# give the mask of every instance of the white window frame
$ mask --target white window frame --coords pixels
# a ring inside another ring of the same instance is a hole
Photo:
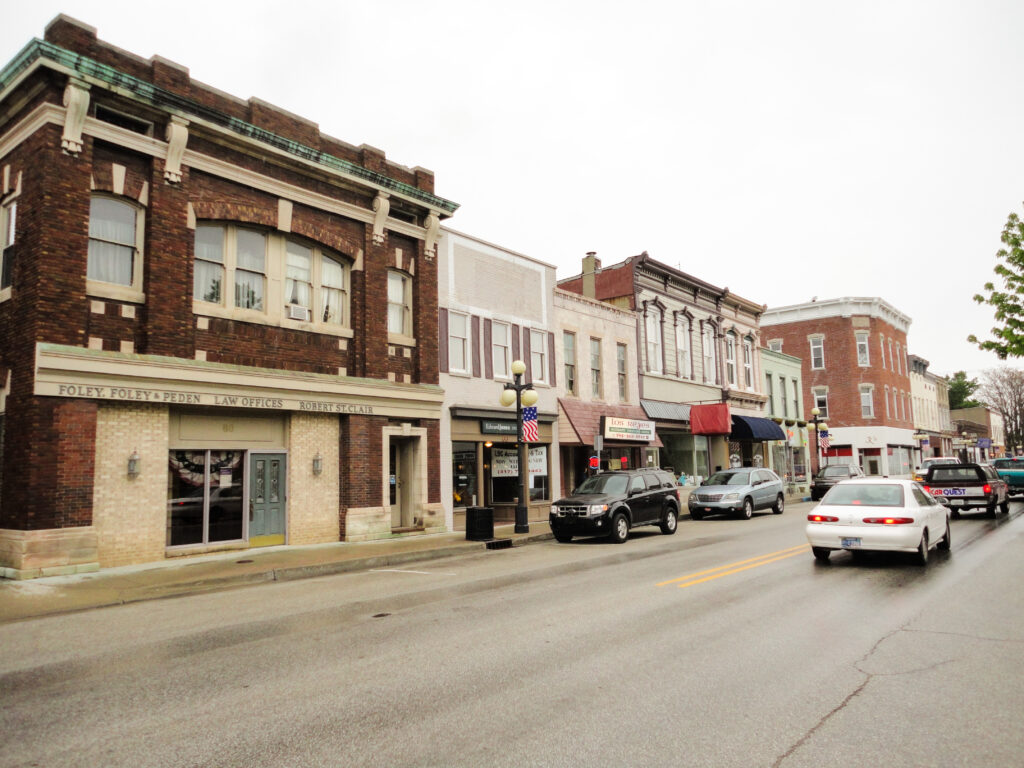
[[[677,323],[676,330],[676,355],[677,375],[681,378],[690,379],[692,374],[692,367],[690,341],[691,328],[689,320],[684,318]]]
[[[621,342],[616,344],[616,366],[619,395],[620,402],[628,402],[628,379],[627,366],[628,354],[627,345]]]
[[[591,397],[598,400],[603,399],[603,379],[602,370],[603,366],[602,339],[590,336],[588,353],[591,387]]]
[[[734,332],[730,331],[726,333],[725,342],[725,362],[726,382],[733,387],[737,386],[736,336]]]
[[[412,276],[403,271],[389,269],[387,277],[387,314],[386,325],[388,333],[388,343],[409,346],[415,345],[412,324],[413,311],[412,294]],[[400,308],[401,330],[397,329],[393,321],[393,308]],[[401,285],[402,301],[395,300],[395,289],[397,285]]]
[[[885,338],[883,333],[879,333],[880,349],[880,360],[882,369],[886,369],[885,360]]]
[[[647,372],[659,375],[663,373],[662,334],[662,321],[660,308],[653,306],[648,306],[646,310],[645,321],[646,350],[647,354]]]
[[[870,367],[869,336],[869,332],[856,332],[855,335],[857,355],[857,364],[861,367]]]
[[[764,374],[766,382],[766,389],[765,393],[768,398],[767,407],[768,405],[768,416],[776,416],[774,389],[774,377],[771,372],[767,372]]]
[[[577,395],[579,383],[578,381],[577,350],[577,336],[575,332],[563,330],[563,362],[566,392],[571,395]],[[571,339],[571,350],[569,349],[568,340]]]
[[[819,419],[823,420],[828,418],[828,387],[814,387],[811,391],[813,404],[820,410]]]
[[[777,352],[781,353],[783,348],[783,339],[769,339],[768,342],[768,349],[773,352]]]
[[[861,417],[874,419],[873,396],[873,385],[861,385],[859,389],[861,405]]]
[[[781,396],[782,412],[782,416],[789,419],[788,406],[786,380],[784,376],[780,375],[779,380]],[[794,417],[798,417],[799,415],[798,411],[794,411]]]
[[[17,198],[12,196],[0,204],[0,302],[11,297],[11,286],[13,282],[13,255],[17,224]],[[1,281],[5,272],[7,276],[6,284]]]
[[[809,336],[810,354],[810,366],[811,370],[825,370],[824,341],[824,335]],[[815,354],[816,350],[820,360],[817,361],[820,364],[815,364],[816,360]]]
[[[754,382],[753,341],[748,337],[744,337],[742,343],[743,351],[744,383],[746,388],[749,392],[754,390]]]
[[[350,322],[352,265],[350,260],[313,242],[242,223],[216,220],[205,220],[197,223],[193,241],[194,274],[192,292],[194,313],[268,325],[274,325],[345,337],[353,336]],[[293,305],[287,300],[289,243],[310,250],[310,265],[308,277],[309,295],[306,304]],[[239,307],[236,291],[237,273],[262,274],[263,288],[262,308]],[[264,262],[262,270],[240,266],[238,254],[238,238],[240,232],[249,232],[261,236],[264,246]],[[218,301],[207,301],[195,295],[201,287],[197,282],[199,262],[217,265],[220,269],[221,289]],[[203,228],[220,234],[220,260],[202,257],[196,244]],[[329,284],[327,261],[333,263],[341,270],[341,287]],[[308,319],[289,315],[292,306],[301,306],[308,310]],[[331,297],[341,305],[336,310],[331,310]]]
[[[896,341],[896,370],[899,375],[903,375],[902,355],[902,351],[900,343]]]
[[[792,381],[794,401],[793,399],[794,407],[794,418],[799,418],[800,412],[801,396],[800,387],[800,383],[798,379],[795,378],[790,381]]]
[[[718,354],[716,339],[716,329],[714,325],[707,322],[702,330],[703,373],[703,382],[715,384],[718,383],[718,374],[717,370]]]
[[[548,352],[548,335],[546,331],[530,329],[530,335],[531,347],[530,351],[531,357],[531,370],[532,382],[542,384],[546,384],[548,380],[547,372]]]
[[[511,378],[510,365],[511,325],[505,322],[497,321],[492,321],[491,344],[492,373],[496,379],[502,379]],[[497,331],[499,328],[503,329],[504,337],[504,344],[499,343]]]
[[[891,419],[891,414],[889,396],[889,386],[885,385],[884,389],[885,411],[885,415],[886,419]]]
[[[448,350],[449,372],[468,375],[470,371],[470,316],[465,313],[449,310],[448,317]],[[457,358],[461,358],[461,365]]]
[[[888,344],[889,356],[890,370],[895,371],[895,360],[893,352],[893,342],[891,338],[888,338]]]
[[[143,290],[144,242],[146,209],[135,200],[118,195],[95,192],[90,196],[89,242],[114,242],[91,236],[92,201],[100,199],[108,200],[133,209],[135,220],[135,242],[130,246],[126,243],[116,243],[122,247],[129,247],[133,249],[131,259],[131,282],[127,284],[114,283],[88,277],[88,253],[87,260],[86,291],[87,295],[134,303],[142,303],[146,300]]]

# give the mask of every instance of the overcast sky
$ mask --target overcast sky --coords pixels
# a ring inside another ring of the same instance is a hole
[[[187,0],[166,4],[78,0],[0,0],[0,61],[7,63],[60,12],[97,27],[99,38],[146,58],[157,54],[188,67],[193,78],[244,99],[254,95],[318,123],[323,132],[348,142],[379,147],[395,162],[434,170],[437,194],[462,205],[447,226],[556,265],[559,278],[579,273],[581,256],[593,249],[606,266],[646,250],[652,257],[769,307],[844,296],[879,296],[912,318],[908,349],[930,361],[932,373],[980,372],[1001,362],[966,342],[969,332],[986,339],[994,322],[991,309],[971,300],[993,276],[1000,233],[1011,210],[1024,214],[1024,3],[1014,0],[844,2],[810,1],[541,2],[413,1],[199,3]]]

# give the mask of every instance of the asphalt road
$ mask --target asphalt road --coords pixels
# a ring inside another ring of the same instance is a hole
[[[953,522],[953,548],[922,569],[901,556],[870,556],[858,561],[841,552],[827,566],[814,562],[801,532],[809,504],[791,506],[782,517],[763,513],[750,520],[683,521],[674,537],[643,528],[621,547],[600,541],[550,542],[397,569],[356,573],[115,607],[0,626],[0,766],[780,766],[790,768],[846,762],[883,766],[1004,766],[1024,764],[1024,731],[1017,725],[1024,705],[1023,505],[1015,502],[1008,517],[964,517]]]

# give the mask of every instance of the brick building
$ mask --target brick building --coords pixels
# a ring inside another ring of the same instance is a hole
[[[810,419],[810,408],[817,407],[828,426],[830,448],[822,458],[829,463],[853,463],[862,466],[867,473],[909,476],[916,446],[906,338],[911,319],[880,298],[842,298],[767,309],[760,320],[767,348],[802,358],[803,401],[807,410],[800,418]]]
[[[8,578],[72,572],[228,548],[366,539],[443,528],[438,465],[442,392],[438,386],[436,241],[440,224],[457,206],[435,195],[431,171],[397,165],[371,146],[353,146],[320,133],[316,124],[255,99],[241,100],[194,81],[184,67],[159,57],[143,59],[97,40],[95,29],[60,15],[0,72],[0,569]]]

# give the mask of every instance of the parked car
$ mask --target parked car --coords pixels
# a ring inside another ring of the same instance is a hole
[[[912,478],[918,482],[923,482],[929,468],[933,466],[956,464],[962,463],[958,457],[934,457],[923,460],[920,466],[916,468]]]
[[[1008,484],[1008,493],[1012,495],[1024,493],[1024,456],[1015,456],[996,459],[991,463],[998,475],[1002,479]]]
[[[714,473],[688,497],[688,509],[693,520],[701,520],[707,514],[729,513],[749,520],[754,510],[769,508],[776,514],[784,512],[784,493],[782,480],[772,470],[760,468],[732,468]]]
[[[931,547],[949,551],[951,543],[949,513],[944,501],[930,495],[917,483],[909,480],[867,477],[841,481],[830,490],[808,516],[805,532],[815,558],[826,562],[833,550],[913,552],[919,564],[926,565]]]
[[[569,542],[575,536],[607,536],[616,544],[627,540],[630,529],[640,525],[659,525],[663,534],[675,534],[681,505],[676,478],[671,471],[649,468],[601,472],[587,478],[567,497],[555,501],[551,506],[549,520],[552,533],[558,542]]]
[[[810,489],[812,502],[819,500],[835,485],[841,481],[865,476],[863,470],[856,464],[835,464],[820,468],[817,474],[813,477]]]

